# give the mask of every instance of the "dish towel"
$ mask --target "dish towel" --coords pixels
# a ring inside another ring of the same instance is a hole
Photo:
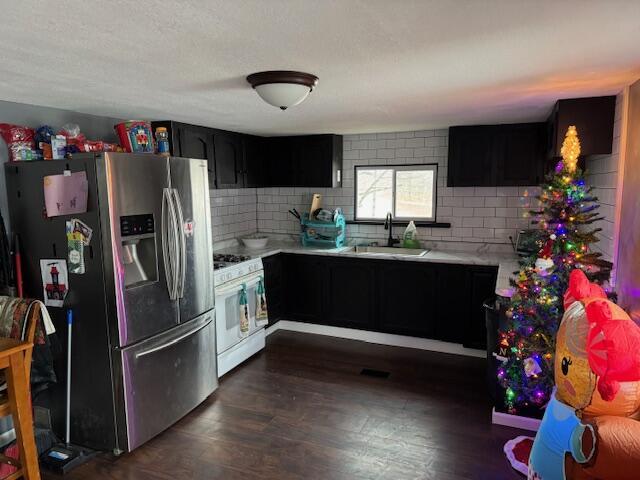
[[[256,325],[259,327],[266,326],[268,323],[268,313],[267,308],[266,293],[264,283],[264,279],[261,275],[256,288]]]
[[[249,332],[250,325],[249,324],[249,311],[248,306],[246,285],[242,284],[241,288],[241,292],[239,298],[239,336],[242,338],[247,336]]]

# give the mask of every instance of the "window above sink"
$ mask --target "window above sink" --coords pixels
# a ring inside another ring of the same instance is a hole
[[[390,211],[395,220],[409,220],[435,222],[436,215],[437,164],[422,164],[418,165],[401,165],[355,166],[355,221],[383,220]]]

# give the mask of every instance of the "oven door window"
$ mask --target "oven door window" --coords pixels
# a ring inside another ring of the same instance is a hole
[[[240,323],[240,302],[241,284],[229,287],[223,286],[222,293],[216,294],[216,318],[217,340],[217,349],[218,355],[240,342],[246,335],[241,335],[239,323]],[[258,328],[255,321],[256,305],[256,290],[259,277],[245,281],[247,292],[247,298],[249,313],[249,330],[248,335],[254,333]]]

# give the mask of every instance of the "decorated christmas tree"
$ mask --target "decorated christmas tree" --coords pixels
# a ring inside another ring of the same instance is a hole
[[[512,283],[514,293],[507,311],[507,328],[499,334],[499,351],[504,361],[498,370],[498,377],[505,390],[505,404],[508,412],[515,414],[523,410],[543,406],[549,399],[554,384],[553,371],[555,336],[563,313],[563,295],[568,284],[568,277],[571,270],[579,267],[594,281],[606,281],[610,276],[611,263],[601,260],[600,253],[590,250],[589,245],[598,241],[596,234],[600,229],[590,225],[603,218],[596,212],[599,206],[591,188],[585,185],[584,175],[578,164],[580,145],[576,128],[572,125],[568,130],[561,149],[562,159],[547,176],[537,199],[539,208],[530,212],[532,223],[538,226],[537,242],[539,249],[538,253],[522,259],[517,277]]]

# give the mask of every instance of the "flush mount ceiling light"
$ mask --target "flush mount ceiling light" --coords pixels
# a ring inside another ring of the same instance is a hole
[[[292,71],[265,71],[252,74],[247,76],[247,80],[264,101],[283,110],[302,102],[314,88],[317,84],[319,78],[314,75],[308,73]]]

